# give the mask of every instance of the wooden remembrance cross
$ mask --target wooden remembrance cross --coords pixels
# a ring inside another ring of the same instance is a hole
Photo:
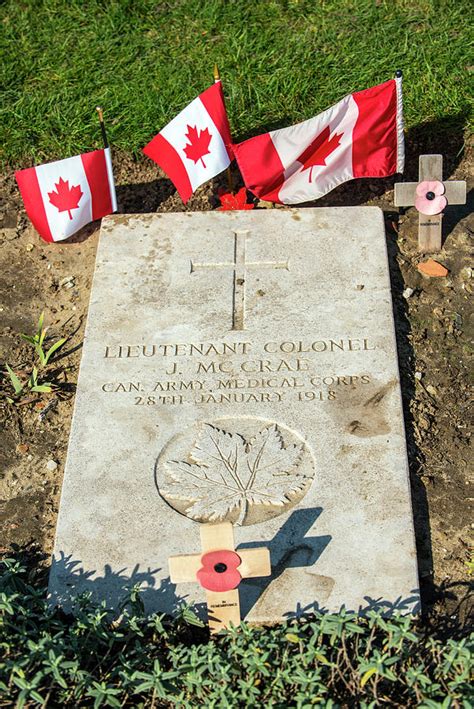
[[[233,528],[231,523],[224,522],[217,524],[201,524],[200,529],[202,552],[197,554],[173,556],[169,558],[170,579],[172,583],[197,582],[206,590],[208,613],[208,620],[211,634],[231,625],[238,626],[241,620],[238,585],[243,578],[263,577],[271,575],[270,556],[269,549],[262,547],[235,551]]]
[[[210,269],[231,268],[234,272],[233,295],[233,313],[232,330],[245,330],[245,290],[246,268],[259,268],[282,269],[289,270],[289,261],[283,262],[264,261],[260,262],[246,262],[246,241],[249,231],[234,231],[235,238],[234,245],[234,262],[198,263],[191,262],[191,274],[200,269]]]
[[[419,225],[418,246],[420,252],[433,252],[441,250],[442,240],[442,211],[446,205],[457,204],[466,204],[466,183],[462,181],[449,181],[443,182],[442,173],[443,156],[435,155],[419,155],[419,183],[396,183],[394,200],[395,206],[416,206],[419,212]],[[438,211],[430,208],[430,201],[435,205],[437,199],[441,207]],[[425,207],[419,205],[426,204],[426,212],[422,211]]]

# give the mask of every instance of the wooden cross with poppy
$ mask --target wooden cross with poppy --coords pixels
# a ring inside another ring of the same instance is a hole
[[[395,183],[395,206],[415,206],[419,213],[418,247],[420,252],[433,252],[441,250],[442,240],[442,212],[448,204],[466,204],[466,181],[443,181],[442,177],[443,155],[419,155],[419,183]]]
[[[238,585],[243,578],[263,577],[271,574],[270,556],[269,549],[262,547],[235,551],[233,524],[226,522],[216,524],[203,524],[200,528],[201,544],[202,550],[200,554],[181,555],[170,557],[169,562],[170,579],[172,583],[179,583],[197,581],[206,591],[208,614],[208,622],[212,634],[231,625],[238,626],[241,620]]]

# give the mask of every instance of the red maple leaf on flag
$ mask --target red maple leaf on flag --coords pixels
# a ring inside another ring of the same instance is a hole
[[[333,135],[329,140],[330,130],[328,125],[310,144],[297,159],[299,162],[303,163],[302,171],[311,167],[308,181],[311,182],[312,174],[312,168],[317,165],[326,166],[326,159],[339,145],[343,133]]]
[[[189,143],[184,147],[184,151],[188,159],[192,159],[196,165],[198,160],[201,160],[203,167],[207,168],[203,160],[203,156],[210,153],[209,144],[212,137],[207,127],[201,131],[197,131],[197,126],[193,127],[187,125],[188,133],[184,134]]]
[[[247,192],[245,187],[243,187],[235,194],[230,193],[221,188],[218,192],[218,195],[222,206],[218,207],[217,211],[249,210],[254,208],[254,203],[247,203]]]
[[[55,184],[56,190],[48,193],[50,203],[57,208],[59,212],[67,211],[71,220],[73,217],[70,211],[78,208],[79,202],[83,194],[79,185],[69,187],[69,180],[64,180],[60,177],[59,182]]]

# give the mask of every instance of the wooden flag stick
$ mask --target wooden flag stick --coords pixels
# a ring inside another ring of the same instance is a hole
[[[100,107],[96,107],[96,111],[97,111],[101,129],[102,136],[104,147],[106,150],[109,146],[103,117],[103,109]]]
[[[112,209],[112,213],[117,211],[117,201],[111,156],[109,148],[109,144],[105,127],[103,116],[103,109],[100,107],[96,107],[97,112],[100,124],[104,148],[104,155],[107,169]]]
[[[231,193],[235,192],[234,191],[232,176],[230,166],[226,169],[227,183],[228,181],[228,188]],[[216,83],[220,81],[220,74],[219,69],[217,63],[215,63],[214,66],[213,72],[214,78],[214,82]]]

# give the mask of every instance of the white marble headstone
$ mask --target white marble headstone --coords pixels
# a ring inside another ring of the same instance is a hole
[[[203,603],[204,591],[196,584],[173,585],[168,578],[168,556],[200,552],[199,522],[234,521],[237,549],[266,545],[271,550],[272,578],[246,580],[239,586],[243,616],[252,621],[275,621],[305,610],[347,608],[357,610],[386,602],[386,607],[413,608],[418,588],[411,504],[388,267],[382,212],[376,208],[320,208],[307,209],[111,216],[103,221],[90,305],[61,502],[50,585],[51,602],[69,606],[72,598],[86,590],[116,606],[127,587],[141,582],[147,609],[172,612],[182,599]]]

